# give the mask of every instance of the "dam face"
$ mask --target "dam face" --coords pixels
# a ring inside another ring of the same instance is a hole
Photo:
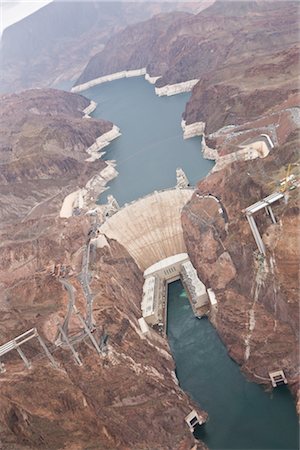
[[[124,246],[142,271],[158,261],[177,254],[186,252],[181,223],[181,212],[184,206],[190,199],[193,193],[193,189],[171,189],[153,193],[126,206],[126,205],[111,217],[100,227],[99,232],[109,238],[114,239]]]

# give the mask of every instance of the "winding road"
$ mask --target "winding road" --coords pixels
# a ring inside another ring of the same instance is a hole
[[[68,335],[68,328],[69,322],[75,302],[75,298],[74,294],[75,290],[71,284],[66,280],[61,278],[59,281],[65,288],[67,290],[69,297],[69,301],[67,313],[65,317],[64,324],[63,322],[62,328],[66,335]]]
[[[83,292],[86,302],[86,322],[89,328],[91,329],[93,325],[92,315],[92,311],[93,297],[89,286],[90,278],[88,267],[89,267],[90,247],[91,235],[89,235],[83,254],[82,265],[82,270],[78,277],[79,280],[82,287]]]
[[[211,194],[201,194],[200,192],[196,192],[196,196],[201,199],[204,198],[211,198],[215,200],[218,203],[219,207],[219,214],[223,217],[225,224],[228,224],[229,221],[227,212],[224,206],[218,197],[215,196]]]

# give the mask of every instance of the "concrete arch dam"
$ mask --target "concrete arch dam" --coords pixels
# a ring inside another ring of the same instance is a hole
[[[100,227],[99,232],[109,238],[114,239],[124,246],[142,271],[158,261],[180,253],[186,253],[186,247],[184,242],[183,233],[181,222],[181,213],[184,206],[191,198],[194,191],[191,187],[184,189],[170,189],[153,193],[130,204],[125,206],[112,216]]]

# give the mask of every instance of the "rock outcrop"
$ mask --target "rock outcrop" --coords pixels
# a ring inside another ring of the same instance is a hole
[[[284,370],[288,377],[290,386],[295,394],[297,389],[299,316],[296,312],[299,305],[299,279],[297,273],[300,261],[299,240],[295,233],[299,220],[298,196],[296,190],[289,191],[288,203],[283,199],[271,205],[278,223],[274,225],[263,210],[254,216],[267,248],[267,254],[265,258],[260,255],[243,210],[247,207],[278,189],[277,184],[284,175],[288,163],[299,164],[299,155],[295,148],[300,135],[295,132],[290,134],[276,150],[263,160],[233,163],[219,172],[212,174],[198,184],[198,193],[211,195],[203,198],[194,195],[183,211],[182,222],[188,253],[201,278],[216,294],[218,302],[218,310],[214,319],[214,323],[232,358],[236,360],[250,379],[258,383],[269,385],[268,372],[280,367]],[[227,223],[220,211],[220,205],[212,196],[220,200],[228,218]],[[297,165],[293,170],[297,172]]]
[[[19,94],[1,96],[0,128],[1,126],[0,151],[1,170],[0,175],[0,207],[1,227],[7,222],[37,217],[44,214],[57,213],[64,197],[76,188],[84,186],[88,180],[108,165],[100,159],[93,162],[86,161],[90,155],[86,151],[96,141],[101,141],[103,145],[107,140],[107,135],[114,129],[112,123],[102,120],[86,119],[84,111],[89,105],[89,100],[79,95],[56,90],[38,89],[23,92]]]
[[[30,371],[26,370],[17,353],[5,357],[6,373],[1,375],[1,407],[0,416],[2,449],[12,449],[89,448],[93,447],[107,449],[141,448],[146,449],[191,449],[194,439],[184,421],[185,416],[193,406],[186,396],[174,382],[174,366],[166,341],[154,333],[146,339],[140,334],[138,322],[143,281],[143,276],[128,253],[118,244],[112,241],[102,249],[93,248],[90,264],[92,279],[91,288],[94,295],[93,317],[96,327],[94,334],[98,342],[104,334],[108,337],[106,355],[100,358],[88,339],[79,341],[75,346],[83,363],[82,367],[77,366],[68,347],[57,348],[53,355],[61,369],[53,369],[35,342],[22,348],[34,367]],[[76,305],[85,315],[85,303],[81,286],[75,274],[80,271],[81,253],[90,224],[87,217],[75,217],[66,221],[44,219],[39,225],[34,220],[27,224],[26,236],[32,236],[27,244],[22,240],[20,227],[13,228],[14,236],[19,229],[19,238],[1,243],[1,307],[2,311],[1,332],[1,341],[9,339],[26,329],[36,325],[50,349],[57,337],[56,320],[63,322],[68,303],[67,296],[57,278],[49,272],[53,263],[65,263],[69,274],[67,279],[75,288]],[[72,318],[69,327],[72,334],[80,332],[79,322]],[[35,232],[37,225],[40,233]],[[7,274],[10,269],[11,279]]]
[[[84,117],[91,102],[82,96],[59,91],[39,89],[2,97],[0,159],[1,163],[0,294],[1,321],[0,326],[0,346],[27,330],[36,327],[56,361],[58,368],[53,368],[38,343],[32,340],[21,347],[33,367],[26,369],[16,350],[0,357],[7,371],[1,372],[0,415],[1,449],[74,449],[84,448],[123,449],[127,448],[185,450],[206,448],[202,443],[196,443],[184,419],[191,409],[198,408],[179,387],[174,374],[175,367],[166,340],[152,330],[146,337],[141,333],[138,321],[141,315],[140,302],[142,297],[143,275],[128,252],[114,240],[104,239],[103,245],[88,244],[95,235],[97,216],[80,214],[65,218],[59,217],[59,209],[64,195],[85,183],[87,192],[94,191],[97,178],[111,167],[101,160],[87,161],[87,150],[102,133],[107,140],[107,133],[114,129],[112,123]],[[82,325],[72,310],[72,300],[64,289],[65,284],[71,286],[76,307],[86,319],[91,295],[93,336],[102,348],[100,356],[88,338],[84,336]],[[83,365],[77,365],[68,346],[61,343],[58,323],[65,326]]]
[[[218,1],[198,14],[171,13],[158,15],[143,23],[132,25],[109,40],[104,49],[93,57],[75,84],[80,85],[97,78],[127,70],[146,68],[146,79],[155,81],[156,92],[160,95],[167,95],[192,89],[195,84],[194,90],[197,95],[208,95],[201,84],[196,84],[198,79],[206,82],[210,86],[220,82],[220,90],[224,81],[232,79],[232,84],[227,88],[225,83],[224,89],[231,89],[231,97],[239,99],[239,91],[245,77],[249,79],[249,84],[260,73],[262,78],[267,71],[273,75],[273,71],[279,74],[283,67],[291,64],[287,50],[298,43],[297,4],[293,2],[276,2],[271,4],[266,2],[226,2]],[[193,114],[193,95],[185,116],[187,124],[201,120],[202,111],[196,107]],[[214,101],[222,95],[221,91],[215,95]],[[240,71],[242,66],[245,73],[241,79]],[[266,99],[259,103],[267,106],[267,92]],[[269,102],[274,104],[274,99],[269,95]],[[276,83],[276,73],[271,84]],[[210,120],[214,120],[214,114],[210,114]],[[252,87],[258,86],[254,83]]]
[[[1,66],[6,68],[0,72],[0,92],[10,92],[26,88],[51,86],[75,80],[81,73],[91,57],[103,49],[108,40],[116,33],[124,29],[128,25],[148,19],[154,15],[164,12],[176,10],[183,11],[198,11],[213,0],[207,0],[200,3],[192,2],[113,2],[82,1],[66,2],[52,2],[19,22],[5,29],[1,38],[0,58]]]
[[[166,341],[153,331],[146,337],[141,334],[138,323],[143,279],[141,271],[125,248],[109,237],[90,241],[95,234],[97,216],[78,215],[67,218],[58,217],[63,198],[71,192],[80,191],[98,173],[108,166],[96,156],[99,149],[117,130],[108,122],[85,118],[91,104],[82,96],[50,90],[34,90],[1,98],[0,179],[1,196],[0,265],[1,343],[36,325],[61,368],[52,368],[35,343],[26,344],[24,351],[33,363],[32,372],[26,372],[16,353],[7,355],[5,361],[7,371],[1,375],[0,412],[1,445],[4,449],[95,448],[177,449],[190,450],[195,443],[184,421],[184,416],[195,406],[174,382],[174,366]],[[298,144],[299,112],[297,108],[297,85],[298,41],[297,4],[290,2],[217,2],[199,15],[180,13],[157,16],[147,22],[132,26],[112,38],[101,53],[95,56],[78,81],[82,83],[114,73],[145,68],[147,79],[168,95],[186,88],[191,81],[192,94],[183,117],[185,137],[204,134],[203,147],[206,156],[218,160],[219,168],[198,184],[200,197],[194,194],[182,213],[183,243],[201,279],[216,295],[218,304],[212,319],[230,354],[252,381],[269,385],[268,371],[283,368],[294,394],[297,389],[298,355],[299,261],[298,223],[299,211],[297,190],[292,190],[272,208],[278,223],[274,225],[262,210],[255,218],[267,250],[265,259],[259,254],[243,209],[279,188],[289,163],[299,164]],[[73,314],[68,320],[68,329],[83,363],[80,368],[76,365],[67,346],[55,346],[59,339],[56,322],[65,323],[71,302],[59,281],[61,275],[74,287],[76,307],[86,319],[91,306],[94,335],[98,343],[107,342],[100,358],[87,338],[82,339],[82,326]],[[243,161],[236,156],[242,150],[248,152],[262,138],[267,149],[259,160]],[[293,166],[293,174],[299,187],[297,166]],[[86,268],[87,248],[91,257]],[[122,210],[110,219],[114,221]]]

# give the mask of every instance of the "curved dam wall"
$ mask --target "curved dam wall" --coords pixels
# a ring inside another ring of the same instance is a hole
[[[99,232],[106,235],[108,238],[115,239],[125,247],[142,271],[158,261],[179,253],[185,253],[186,251],[181,223],[181,212],[183,207],[190,199],[193,193],[193,189],[170,189],[165,191],[155,192],[126,206],[126,205],[111,217],[100,227]]]

